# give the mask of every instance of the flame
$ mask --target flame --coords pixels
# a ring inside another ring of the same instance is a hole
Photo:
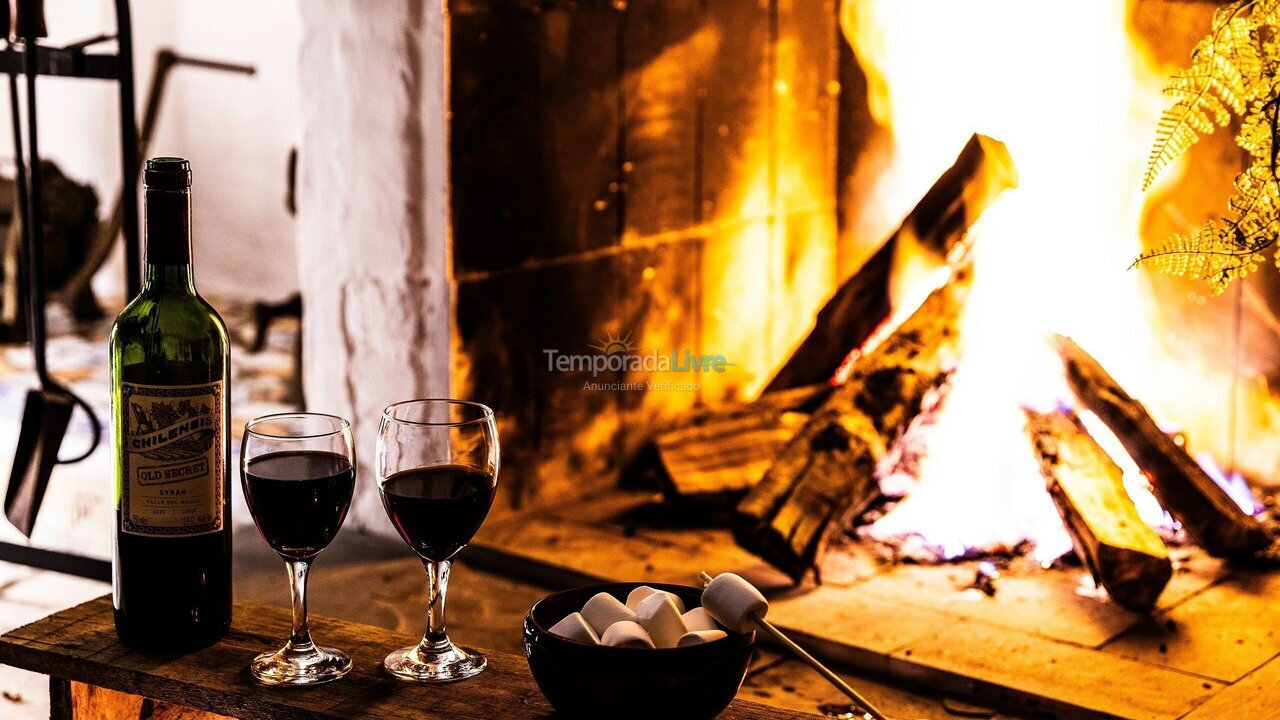
[[[1228,472],[1221,468],[1212,456],[1207,453],[1197,453],[1196,460],[1208,474],[1246,514],[1257,515],[1262,509],[1247,482],[1239,472]]]
[[[1023,407],[1050,409],[1071,400],[1057,360],[1042,339],[1050,331],[1073,336],[1140,398],[1153,389],[1147,379],[1157,351],[1148,314],[1150,307],[1142,275],[1126,270],[1137,251],[1144,198],[1140,182],[1147,148],[1160,111],[1163,74],[1136,51],[1128,33],[1126,0],[1044,5],[1016,0],[929,2],[922,0],[845,0],[841,23],[868,76],[873,114],[893,130],[892,166],[872,192],[891,213],[909,206],[937,176],[970,134],[978,131],[1006,142],[1020,173],[1020,187],[1005,194],[972,230],[976,281],[962,320],[967,349],[937,418],[930,421],[914,489],[900,505],[863,532],[880,539],[916,535],[943,557],[1033,541],[1036,558],[1046,563],[1072,547],[1049,497],[1024,430]],[[1132,462],[1097,419],[1086,419],[1092,431],[1125,472],[1125,482],[1145,519],[1155,525],[1170,523]]]

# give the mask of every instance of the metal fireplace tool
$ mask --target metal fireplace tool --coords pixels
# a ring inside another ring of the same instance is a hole
[[[37,39],[46,36],[42,0],[18,0],[16,17],[8,17],[8,4],[0,1],[0,26],[9,26],[11,42],[0,54],[0,72],[8,73],[19,200],[27,272],[30,333],[40,389],[29,391],[5,502],[5,513],[13,525],[29,537],[54,465],[78,462],[91,454],[101,440],[101,423],[87,404],[53,379],[47,371],[45,309],[47,294],[43,257],[43,224],[35,78],[39,75],[115,80],[119,86],[122,186],[112,212],[80,268],[61,291],[69,306],[88,290],[89,281],[106,260],[118,234],[124,233],[126,296],[135,296],[141,288],[141,259],[136,188],[145,149],[150,144],[169,74],[177,67],[186,66],[251,75],[257,71],[251,66],[185,57],[165,48],[157,51],[140,136],[134,118],[134,87],[130,6],[127,0],[114,0],[117,19],[116,35],[102,34],[58,49],[40,46]],[[0,542],[0,560],[103,580],[110,580],[110,562],[71,553]],[[89,448],[76,458],[62,459],[57,456],[73,410],[78,404],[90,420],[92,437]],[[27,147],[24,159],[17,81],[18,73],[25,75],[27,96]],[[114,39],[118,49],[115,55],[91,52],[89,48]]]
[[[47,367],[45,314],[46,288],[43,239],[44,204],[42,194],[35,79],[40,75],[115,80],[119,86],[122,185],[121,202],[121,228],[124,234],[126,289],[131,297],[140,287],[140,250],[136,193],[139,151],[134,106],[131,18],[128,0],[114,0],[118,30],[114,36],[104,34],[60,48],[40,46],[39,39],[47,36],[42,0],[17,0],[10,14],[7,2],[0,18],[9,28],[10,43],[0,53],[0,72],[8,73],[17,174],[18,208],[14,218],[21,222],[27,287],[29,330],[40,387],[28,393],[5,502],[6,514],[15,527],[29,536],[55,464],[82,461],[97,447],[102,435],[101,424],[89,405],[51,377]],[[76,554],[11,543],[0,543],[0,560],[105,580],[110,578],[110,563]],[[57,456],[74,408],[78,404],[87,414],[93,435],[89,448],[75,458],[61,459]],[[18,97],[18,74],[26,78],[27,141],[24,153]],[[91,52],[90,47],[111,39],[118,41],[116,54]]]

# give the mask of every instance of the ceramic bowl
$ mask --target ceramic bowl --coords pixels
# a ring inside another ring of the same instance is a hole
[[[552,706],[562,713],[575,717],[651,717],[696,720],[715,717],[733,700],[747,672],[752,656],[754,634],[730,633],[725,639],[683,648],[644,649],[601,646],[575,641],[552,634],[548,629],[569,614],[581,610],[586,601],[599,592],[608,592],[623,601],[634,588],[644,585],[676,594],[689,610],[700,605],[701,588],[666,584],[633,582],[590,586],[549,594],[533,606],[524,621],[524,645],[532,676]]]

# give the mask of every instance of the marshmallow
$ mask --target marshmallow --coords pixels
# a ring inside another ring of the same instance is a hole
[[[728,629],[741,633],[750,632],[754,627],[754,619],[764,619],[768,610],[768,602],[756,588],[738,575],[731,573],[722,573],[716,577],[704,588],[702,596],[702,605],[713,618]]]
[[[675,647],[680,638],[688,632],[678,608],[667,593],[655,592],[647,597],[638,604],[636,613],[637,621],[648,633],[656,646],[662,648]]]
[[[631,591],[627,598],[626,605],[633,611],[638,612],[639,603],[648,597],[656,593],[664,594],[670,597],[680,612],[682,613],[686,610],[683,602],[677,595],[647,586],[639,586]]]
[[[582,609],[581,614],[596,633],[602,636],[609,627],[615,623],[625,621],[636,621],[636,614],[616,598],[607,593],[601,592],[589,599]]]
[[[703,644],[716,641],[727,637],[727,633],[721,630],[705,630],[689,632],[682,636],[677,643],[677,647],[686,647]]]
[[[705,608],[699,607],[690,610],[682,615],[682,619],[688,631],[715,631],[720,629],[710,614]]]
[[[551,633],[568,639],[591,644],[600,644],[600,639],[595,631],[580,613],[575,612],[567,616],[550,628]]]
[[[641,601],[658,591],[650,586],[642,585],[634,589],[627,595],[626,606],[635,612]]]
[[[623,620],[613,624],[604,632],[601,638],[601,643],[606,646],[653,649],[655,646],[649,635],[643,627],[636,622]]]

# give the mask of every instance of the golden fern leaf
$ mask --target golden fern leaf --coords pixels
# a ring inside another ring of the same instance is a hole
[[[1249,90],[1243,76],[1227,57],[1216,55],[1210,60],[1207,69],[1196,66],[1174,74],[1164,92],[1179,99],[1172,110],[1185,103],[1185,110],[1194,113],[1193,118],[1200,118],[1199,122],[1193,123],[1207,128],[1212,133],[1214,125],[1225,125],[1230,119],[1231,113],[1243,113],[1246,108]]]
[[[1260,10],[1264,11],[1276,2],[1276,0],[1239,0],[1229,4],[1224,4],[1213,12],[1212,25],[1215,29],[1225,24],[1234,18],[1245,15],[1243,11],[1249,10],[1251,14],[1256,13]]]
[[[1236,239],[1233,225],[1216,219],[1211,219],[1189,236],[1175,235],[1166,245],[1143,253],[1133,264],[1149,265],[1166,274],[1208,281],[1213,295],[1220,295],[1233,280],[1241,278],[1254,271],[1265,259],[1260,253],[1241,248]]]
[[[1280,0],[1257,0],[1252,3],[1252,7],[1249,18],[1256,25],[1267,25],[1274,26],[1280,23]],[[1220,7],[1219,12],[1226,9]]]
[[[1195,128],[1186,121],[1185,115],[1181,114],[1185,110],[1183,102],[1164,112],[1158,124],[1156,137],[1148,160],[1148,164],[1143,178],[1142,189],[1147,191],[1158,175],[1175,159],[1187,151],[1198,139],[1198,134]]]
[[[1241,114],[1259,92],[1258,83],[1263,67],[1252,20],[1241,15],[1242,10],[1253,3],[1241,1],[1218,11],[1211,34],[1199,42],[1192,53],[1192,66],[1174,75],[1165,92],[1178,100],[1161,116],[1143,180],[1142,189],[1147,190],[1158,175],[1175,159],[1184,153],[1204,135],[1211,134],[1215,128],[1228,124],[1232,113]]]
[[[1226,126],[1230,120],[1230,111],[1243,112],[1244,106],[1241,93],[1229,83],[1219,80],[1212,69],[1204,70],[1194,68],[1175,76],[1166,92],[1179,97],[1176,103],[1163,113],[1158,123],[1156,136],[1143,179],[1143,190],[1148,189],[1160,172],[1197,142],[1201,135],[1211,134],[1217,126]],[[1215,57],[1210,64],[1219,68],[1232,68],[1225,58]]]
[[[1257,160],[1235,178],[1236,191],[1229,200],[1229,208],[1236,218],[1232,221],[1222,218],[1212,218],[1190,236],[1175,235],[1166,245],[1142,254],[1134,264],[1147,264],[1164,273],[1207,281],[1214,295],[1221,294],[1232,281],[1253,272],[1264,259],[1261,252],[1275,243],[1280,233],[1280,187],[1270,169],[1269,160]]]
[[[1234,237],[1240,251],[1257,252],[1274,243],[1280,230],[1280,189],[1270,168],[1269,159],[1256,161],[1235,179],[1236,191],[1227,204],[1237,219],[1232,223]]]
[[[1263,66],[1264,76],[1275,77],[1280,63],[1280,35],[1277,31],[1280,26],[1268,25],[1266,34],[1262,38],[1259,44],[1259,52]]]
[[[1263,82],[1267,65],[1266,58],[1262,51],[1262,36],[1259,32],[1260,22],[1251,15],[1249,18],[1236,17],[1229,20],[1222,28],[1214,44],[1219,53],[1225,56],[1240,75],[1244,87],[1252,90],[1258,88],[1257,83]],[[1269,32],[1266,37],[1271,38]]]
[[[1270,160],[1272,149],[1272,136],[1271,119],[1266,116],[1265,104],[1260,100],[1256,100],[1252,104],[1248,113],[1244,116],[1239,133],[1236,138],[1236,144],[1257,160]]]
[[[1196,44],[1190,68],[1175,74],[1165,91],[1177,100],[1161,117],[1143,184],[1144,190],[1169,163],[1204,136],[1229,123],[1233,114],[1243,117],[1236,143],[1252,157],[1251,164],[1235,178],[1233,194],[1228,201],[1229,217],[1211,219],[1189,236],[1175,235],[1166,245],[1143,253],[1133,265],[1145,264],[1167,274],[1196,278],[1208,282],[1214,295],[1221,294],[1232,281],[1255,271],[1263,259],[1262,252],[1280,240],[1280,182],[1277,178],[1277,139],[1280,135],[1280,0],[1240,0],[1215,12],[1211,34]],[[1280,267],[1280,252],[1275,259]]]

